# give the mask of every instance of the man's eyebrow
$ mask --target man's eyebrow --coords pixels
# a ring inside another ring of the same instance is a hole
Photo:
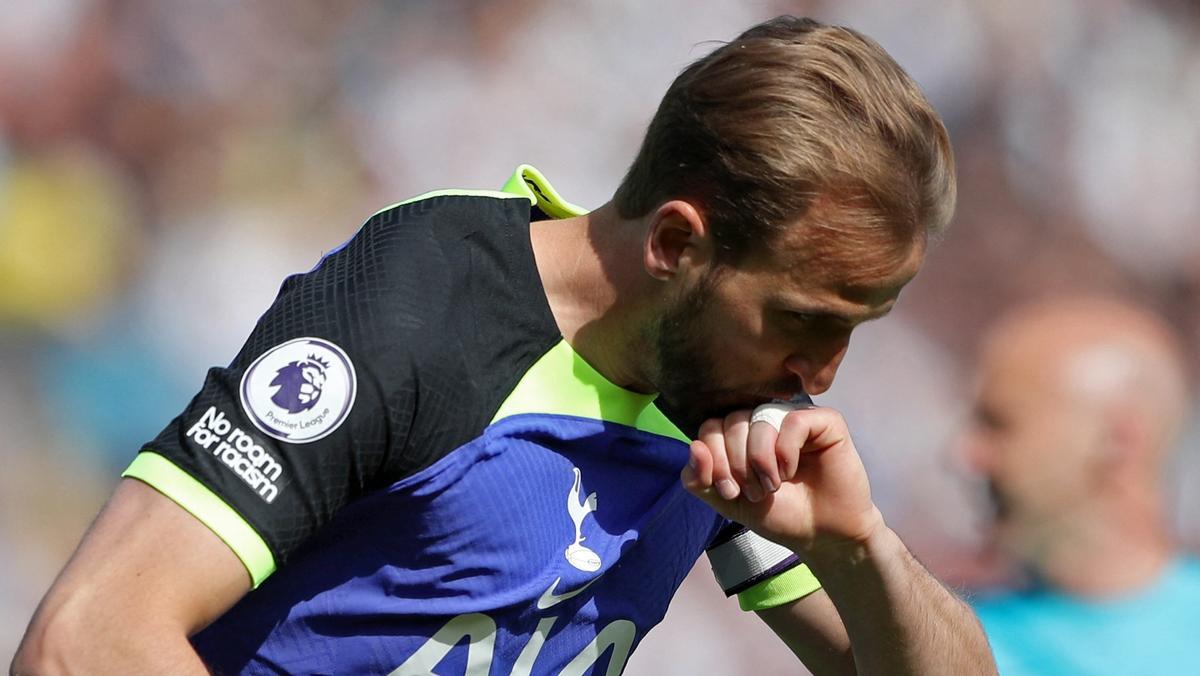
[[[848,326],[854,326],[879,319],[890,313],[895,305],[895,301],[891,301],[874,310],[862,313],[846,313],[838,309],[826,306],[796,305],[788,305],[785,310],[798,315],[806,315],[814,318],[830,320]]]

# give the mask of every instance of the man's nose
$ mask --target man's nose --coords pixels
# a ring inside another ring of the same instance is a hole
[[[834,381],[837,371],[845,356],[848,345],[848,335],[845,339],[841,340],[832,348],[817,356],[805,354],[796,354],[788,357],[785,361],[785,368],[799,377],[803,385],[804,391],[810,395],[818,395],[827,391]]]
[[[952,442],[952,450],[951,454],[957,465],[967,472],[978,475],[985,475],[990,471],[993,457],[993,452],[985,433],[973,425],[960,432]]]

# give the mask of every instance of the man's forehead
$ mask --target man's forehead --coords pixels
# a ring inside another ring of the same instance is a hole
[[[773,255],[782,272],[798,287],[816,285],[835,290],[848,301],[873,306],[881,305],[895,299],[902,288],[914,278],[924,260],[925,246],[924,237],[900,244],[894,242],[880,243],[877,238],[838,237],[833,232],[821,237],[796,238],[784,246],[775,248]]]
[[[767,256],[777,268],[788,271],[791,275],[838,286],[863,296],[888,295],[888,290],[902,287],[915,276],[924,259],[927,237],[923,228],[892,223],[866,210],[853,208],[843,208],[829,199],[818,199],[804,216],[788,227],[781,229],[767,248]]]
[[[1015,406],[1019,403],[1026,407],[1056,410],[1069,399],[1066,389],[1067,382],[1064,358],[1071,353],[1063,350],[1066,342],[1040,331],[991,333],[984,345],[978,376],[993,398]]]
[[[1031,389],[1038,388],[1044,389],[1054,384],[1053,371],[1047,368],[1049,360],[1044,346],[1040,346],[1012,343],[1005,344],[992,344],[984,351],[979,370],[984,382],[998,388],[1016,389],[1027,394]]]

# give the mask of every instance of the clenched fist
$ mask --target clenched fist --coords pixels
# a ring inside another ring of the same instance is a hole
[[[883,525],[882,516],[871,499],[868,478],[841,414],[833,409],[809,405],[786,413],[777,431],[772,420],[751,421],[751,411],[739,411],[720,419],[711,419],[702,424],[697,439],[691,443],[689,463],[680,476],[685,487],[725,516],[796,552],[803,559],[866,540]]]

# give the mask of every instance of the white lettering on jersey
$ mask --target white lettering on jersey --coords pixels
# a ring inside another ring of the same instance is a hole
[[[400,666],[391,672],[388,676],[433,676],[433,670],[464,637],[469,639],[465,676],[486,676],[490,670],[494,650],[496,623],[488,616],[479,612],[457,616],[448,622]]]
[[[514,664],[513,669],[510,676],[531,676],[533,665],[547,638],[558,618],[551,616],[542,619]]]
[[[218,458],[267,503],[272,503],[279,491],[276,483],[280,477],[282,468],[275,458],[251,437],[233,424],[214,406],[210,406],[197,422],[188,429],[186,436]]]
[[[605,626],[589,644],[560,672],[558,676],[581,676],[596,663],[610,645],[613,649],[605,676],[619,676],[622,672],[631,650],[636,633],[636,625],[631,621],[624,619],[618,619]]]
[[[496,624],[489,616],[478,613],[457,616],[449,621],[399,667],[392,671],[388,676],[433,676],[435,668],[463,638],[469,639],[466,669],[463,676],[489,676],[495,647]],[[618,676],[623,671],[636,636],[636,625],[628,619],[617,619],[605,626],[561,672],[559,676],[581,676],[597,662],[609,648],[613,649],[605,676]],[[529,676],[544,644],[558,618],[548,616],[540,621],[513,666],[510,676]]]

